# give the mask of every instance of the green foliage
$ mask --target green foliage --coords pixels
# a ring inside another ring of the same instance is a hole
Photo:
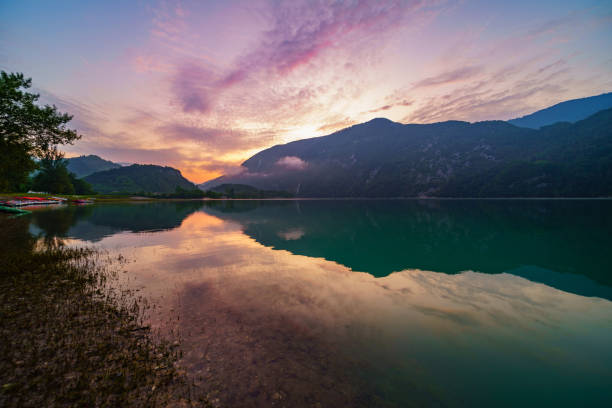
[[[213,191],[204,191],[198,188],[192,189],[185,189],[179,186],[177,186],[174,193],[165,193],[161,194],[157,193],[152,193],[143,191],[136,193],[140,196],[163,199],[187,199],[216,198],[222,198],[223,194]]]
[[[206,193],[199,189],[185,189],[179,186],[177,186],[174,193],[159,194],[155,195],[151,194],[146,194],[146,195],[158,198],[182,198],[189,199],[202,198],[206,197]]]
[[[74,187],[74,193],[78,195],[93,195],[97,194],[89,183],[84,180],[77,178],[75,174],[69,173],[70,178],[71,182]]]
[[[179,186],[177,186],[175,190],[175,193],[167,195],[170,197],[175,198],[201,198],[205,197],[205,193],[201,190],[196,188],[197,189],[189,189],[191,190],[184,189]]]
[[[28,149],[26,145],[18,143],[12,143],[0,136],[0,191],[8,192],[13,191],[27,191],[28,177],[29,173],[33,171],[38,167],[29,155]]]
[[[171,194],[176,192],[176,188],[179,187],[185,190],[195,190],[196,186],[181,175],[180,171],[174,168],[151,165],[140,165],[134,164],[134,165],[98,172],[85,177],[84,180],[91,184],[95,190],[101,193],[142,193]]]
[[[205,196],[206,198],[217,199],[222,198],[223,196],[222,194],[211,190],[207,190],[209,191],[205,191]]]
[[[215,192],[224,197],[241,199],[262,198],[289,198],[293,197],[293,194],[283,191],[265,190],[261,190],[251,186],[243,184],[222,184],[212,189],[211,192]]]
[[[85,181],[76,177],[74,174],[69,172],[67,168],[67,161],[57,151],[54,155],[50,155],[39,162],[39,170],[32,180],[31,185],[31,189],[55,194],[67,194],[90,195],[96,194],[91,185]]]
[[[31,79],[26,79],[21,73],[7,73],[3,71],[0,74],[0,190],[7,191],[13,191],[22,189],[27,181],[27,175],[36,168],[33,158],[44,158],[53,153],[59,144],[70,144],[81,137],[75,131],[67,128],[67,123],[72,119],[70,115],[58,112],[56,106],[40,106],[36,105],[39,95],[24,91],[31,87]]]
[[[60,156],[58,157],[49,157],[42,159],[39,165],[40,166],[40,170],[37,175],[33,178],[32,189],[39,191],[43,191],[55,194],[75,194],[75,188],[72,182],[72,179],[67,169],[65,160]]]

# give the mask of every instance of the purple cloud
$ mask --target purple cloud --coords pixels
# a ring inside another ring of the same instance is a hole
[[[209,111],[211,107],[211,102],[208,95],[209,83],[212,77],[210,72],[197,65],[190,64],[181,67],[174,77],[172,83],[172,87],[173,91],[176,96],[181,107],[184,112],[196,112],[205,113]]]
[[[190,65],[181,68],[174,77],[173,88],[184,112],[209,113],[212,105],[219,95],[228,89],[262,76],[272,79],[287,76],[300,67],[306,66],[331,49],[339,50],[357,46],[372,36],[379,36],[400,26],[407,13],[422,6],[422,2],[417,0],[360,0],[345,2],[327,0],[309,1],[304,0],[296,2],[282,2],[273,6],[271,13],[272,25],[252,51],[238,58],[233,69],[224,75],[212,76],[207,72]]]
[[[386,31],[399,24],[407,9],[415,6],[419,2],[390,0],[386,1],[362,0],[350,2],[336,2],[322,0],[282,3],[276,8],[273,17],[273,27],[265,35],[259,47],[242,59],[236,72],[249,72],[255,70],[270,70],[282,75],[290,72],[294,69],[309,62],[327,49],[341,46],[345,40],[353,34],[360,36]]]

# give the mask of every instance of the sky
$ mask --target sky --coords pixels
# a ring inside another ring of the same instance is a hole
[[[255,153],[276,144],[327,134],[381,116],[401,123],[429,123],[450,120],[478,121],[514,118],[565,100],[612,92],[612,1],[522,1],[419,0],[189,1],[66,1],[0,0],[0,70],[23,73],[32,79],[34,91],[41,95],[40,103],[53,104],[74,116],[70,124],[83,138],[63,149],[68,157],[91,153],[116,162],[168,165],[180,169],[185,177],[199,183],[221,175],[239,172],[241,163]]]

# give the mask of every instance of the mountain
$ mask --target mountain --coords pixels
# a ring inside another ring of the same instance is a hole
[[[134,164],[134,165],[98,172],[85,177],[84,180],[91,184],[94,190],[103,193],[111,193],[115,192],[130,193],[137,193],[141,192],[154,193],[174,193],[177,187],[188,190],[196,189],[196,186],[181,175],[180,171],[171,167],[165,167],[153,165],[142,165]]]
[[[96,172],[113,169],[121,167],[120,164],[105,160],[96,155],[88,155],[86,156],[82,156],[66,159],[68,163],[67,167],[69,171],[75,174],[79,178],[87,176]]]
[[[569,122],[573,123],[586,118],[602,110],[608,109],[612,108],[612,92],[595,96],[571,100],[563,102],[522,117],[507,121],[516,126],[536,129],[559,122]]]
[[[524,197],[612,196],[612,109],[608,109],[574,124],[560,123],[537,130],[515,126],[502,120],[472,123],[453,121],[430,124],[402,124],[383,119],[377,119],[345,129],[327,136],[306,139],[272,147],[256,154],[243,163],[243,172],[233,176],[224,176],[208,183],[208,189],[220,184],[246,184],[262,190],[286,191],[302,197]]]

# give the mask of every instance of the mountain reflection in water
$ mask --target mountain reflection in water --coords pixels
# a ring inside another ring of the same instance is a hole
[[[612,375],[612,312],[609,249],[612,201],[416,201],[263,201],[167,202],[107,205],[41,211],[32,215],[31,232],[65,237],[77,244],[91,242],[134,260],[125,265],[129,283],[143,289],[159,305],[151,324],[163,329],[174,312],[181,318],[173,324],[183,335],[184,368],[224,406],[242,407],[297,406],[405,407],[410,406],[609,406],[612,402],[609,380]]]
[[[200,210],[204,204],[200,201],[184,201],[180,202],[146,202],[142,203],[134,202],[105,204],[101,205],[67,206],[52,208],[48,211],[37,211],[32,214],[32,233],[41,232],[48,236],[55,236],[65,238],[74,238],[91,242],[97,242],[108,236],[125,231],[134,232],[152,232],[173,229],[179,227],[185,218],[195,211]]]
[[[612,299],[612,257],[608,256],[612,226],[612,200],[420,200],[264,201],[231,201],[199,201],[117,204],[65,208],[57,211],[35,213],[33,225],[47,234],[96,242],[107,236],[123,231],[138,232],[160,231],[179,227],[185,217],[196,211],[202,210],[222,219],[239,223],[245,234],[266,246],[312,257],[323,258],[342,264],[356,271],[367,272],[378,278],[403,269],[418,269],[449,273],[457,273],[468,270],[486,273],[510,273],[566,291],[586,296],[595,296]]]

